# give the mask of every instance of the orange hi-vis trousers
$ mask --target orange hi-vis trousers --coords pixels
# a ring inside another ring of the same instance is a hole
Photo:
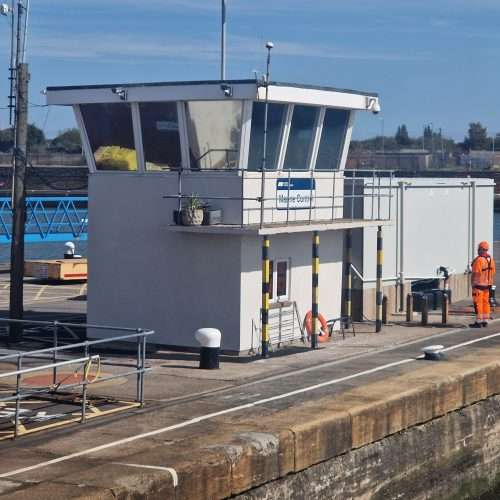
[[[490,318],[490,310],[489,293],[489,289],[485,289],[473,288],[472,293],[473,300],[476,316],[478,322],[487,322]]]

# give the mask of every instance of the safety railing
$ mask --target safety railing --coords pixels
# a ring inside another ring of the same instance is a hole
[[[389,170],[315,170],[250,171],[234,168],[236,169],[219,169],[177,170],[177,193],[166,194],[164,198],[177,201],[177,211],[181,210],[189,198],[196,196],[212,210],[222,210],[222,216],[216,220],[218,224],[233,226],[252,226],[285,225],[297,223],[311,223],[336,221],[340,219],[391,220],[391,199],[397,187],[394,182],[394,172]],[[239,181],[233,180],[236,174]],[[218,175],[218,182],[213,182]]]
[[[28,351],[19,351],[15,353],[0,356],[0,363],[15,363],[16,369],[0,373],[0,383],[4,380],[15,379],[15,387],[10,395],[0,397],[0,403],[15,401],[14,422],[14,437],[18,436],[19,432],[21,408],[21,401],[42,394],[55,394],[62,390],[75,389],[81,387],[81,399],[80,422],[85,423],[88,398],[87,393],[89,386],[124,377],[136,376],[136,402],[140,407],[144,406],[145,396],[144,375],[152,369],[146,366],[146,353],[147,337],[154,334],[154,331],[120,327],[86,324],[8,319],[0,318],[0,325],[6,325],[6,329],[13,328],[36,327],[48,328],[52,330],[52,347]],[[136,361],[134,369],[111,375],[102,375],[101,370],[101,357],[96,351],[96,347],[118,341],[135,342]],[[74,330],[82,328],[121,333],[107,338],[59,345],[60,331],[65,331],[76,337]],[[30,373],[51,371],[51,383],[42,387],[35,388],[23,387],[23,376]],[[81,380],[65,384],[66,379],[58,380],[58,368],[79,365],[82,370]],[[29,359],[32,363],[47,356],[51,362],[33,366],[26,366]],[[80,351],[81,355],[67,359],[75,350]],[[96,367],[96,374],[91,376],[90,371],[94,363]]]
[[[25,242],[51,241],[61,241],[74,238],[86,239],[87,235],[88,217],[88,197],[55,197],[43,196],[41,197],[26,197],[26,204]],[[0,197],[0,243],[10,243],[12,233],[13,215],[11,197]]]

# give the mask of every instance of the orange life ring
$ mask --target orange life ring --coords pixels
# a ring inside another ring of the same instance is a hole
[[[321,326],[320,330],[318,334],[318,338],[319,342],[324,342],[328,341],[329,337],[329,332],[327,323],[323,315],[320,312],[318,315],[318,320]],[[309,310],[306,315],[304,319],[304,326],[306,330],[309,338],[312,334],[312,312],[313,311]]]

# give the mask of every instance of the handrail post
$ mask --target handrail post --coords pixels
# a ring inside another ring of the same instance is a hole
[[[141,397],[140,390],[141,383],[140,376],[140,370],[139,372],[141,365],[140,361],[141,355],[141,346],[140,337],[138,336],[137,335],[136,344],[137,349],[136,354],[136,367],[137,371],[136,380],[136,402],[140,402]]]
[[[58,322],[54,320],[53,327],[53,340],[54,348],[58,348]],[[53,380],[52,380],[54,387],[56,386],[57,382],[57,368],[54,364],[53,371]],[[57,351],[58,350],[54,349],[53,354],[53,363],[55,364],[57,361]]]
[[[21,380],[21,376],[22,376],[20,372],[22,367],[22,355],[20,354],[17,359],[17,370],[18,372],[16,378],[16,399],[15,418],[15,422],[14,437],[17,438],[19,431],[19,425],[20,403],[20,396]]]
[[[144,371],[145,367],[146,345],[146,336],[144,335],[143,334],[142,341],[141,365],[141,379],[140,396],[140,400],[141,408],[144,407],[145,398],[144,391]]]
[[[336,182],[336,171],[334,171],[333,174],[333,179],[332,198],[332,221],[335,220],[335,202]]]
[[[89,369],[84,369],[83,379],[82,382],[83,386],[82,391],[82,400],[81,419],[81,423],[84,423],[86,419],[86,414],[87,392],[87,380]],[[91,360],[89,354],[89,347],[87,342],[84,349],[85,354],[84,355],[87,359],[86,366],[90,366]]]

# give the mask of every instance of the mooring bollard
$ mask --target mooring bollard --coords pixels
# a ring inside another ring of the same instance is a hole
[[[387,324],[388,322],[388,297],[384,295],[382,299],[382,322],[383,324]]]
[[[413,294],[409,293],[406,298],[406,321],[409,323],[413,321]]]
[[[442,324],[445,325],[448,323],[449,311],[449,298],[447,293],[443,293],[442,302]]]
[[[200,350],[200,362],[199,369],[219,369],[219,359],[221,339],[221,333],[219,330],[212,328],[203,328],[196,331],[195,338],[199,343],[201,347]]]
[[[421,309],[421,325],[423,326],[427,326],[428,324],[428,310],[429,306],[428,302],[428,298],[427,294],[422,296]]]

